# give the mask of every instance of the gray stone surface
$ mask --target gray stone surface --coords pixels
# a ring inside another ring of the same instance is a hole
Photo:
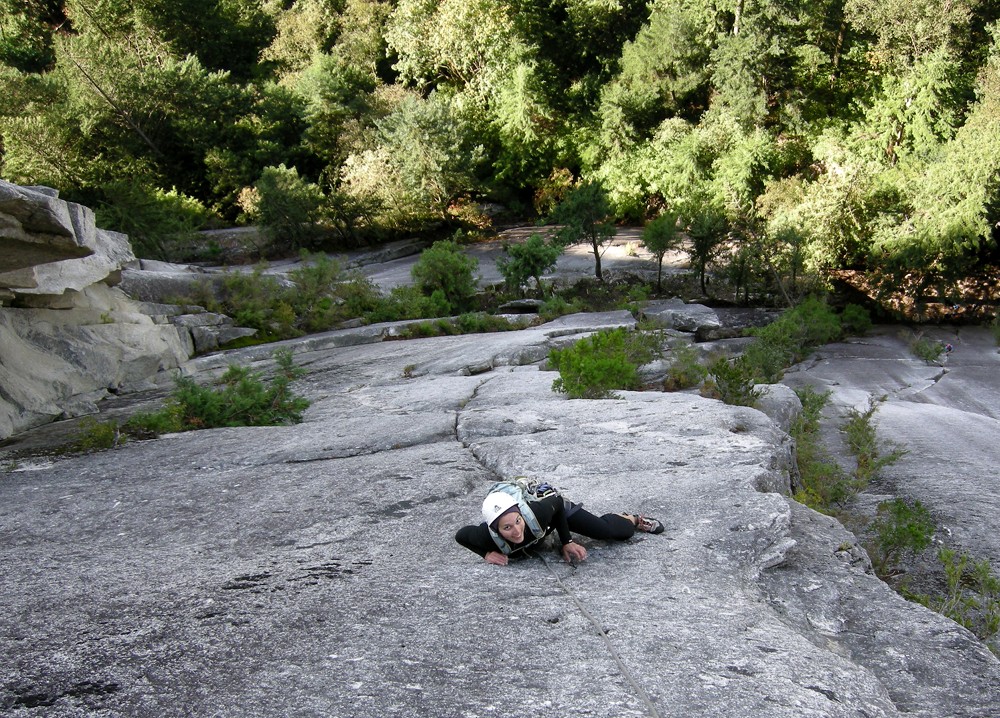
[[[884,478],[873,487],[875,493],[917,499],[931,509],[936,520],[950,532],[949,543],[979,559],[987,559],[995,569],[1000,568],[1000,533],[997,529],[997,518],[1000,514],[1000,485],[996,482],[1000,447],[1000,354],[990,329],[940,326],[927,329],[924,337],[953,345],[954,351],[935,364],[915,357],[908,348],[910,333],[897,327],[876,328],[869,336],[822,347],[811,358],[787,372],[783,382],[791,386],[811,385],[832,394],[826,412],[829,426],[841,426],[851,409],[865,411],[870,397],[886,397],[873,417],[880,439],[903,447],[908,453],[883,472]],[[828,441],[835,451],[844,439],[833,432]]]
[[[623,393],[617,400],[577,401],[552,393],[546,353],[597,329],[636,324],[629,312],[569,316],[540,327],[498,334],[391,342],[401,324],[374,325],[186,360],[205,320],[159,304],[161,291],[142,304],[121,297],[114,270],[96,284],[33,298],[35,308],[0,311],[0,437],[51,418],[95,412],[118,418],[162,400],[163,392],[126,393],[169,380],[171,368],[207,381],[235,361],[268,372],[275,348],[288,347],[308,373],[296,386],[313,401],[300,426],[193,431],[86,456],[18,459],[10,451],[73,436],[74,421],[57,422],[19,436],[0,456],[0,656],[0,714],[15,716],[499,716],[518,711],[541,717],[588,716],[902,716],[978,718],[1000,714],[1000,664],[971,634],[941,616],[904,601],[872,575],[867,557],[841,525],[789,501],[793,450],[785,430],[796,408],[788,387],[772,387],[759,410],[728,406],[693,394]],[[879,429],[911,450],[877,489],[917,496],[947,522],[960,545],[1000,565],[996,550],[997,356],[987,334],[941,329],[957,349],[940,368],[907,357],[904,341],[889,333],[825,348],[785,379],[834,389],[831,419],[883,392],[891,398],[879,413]],[[586,540],[591,558],[577,568],[560,563],[554,553],[503,568],[488,565],[453,542],[457,527],[476,520],[482,495],[496,478],[527,474],[551,480],[593,511],[641,511],[661,518],[668,530],[615,545]],[[60,237],[56,247],[87,224],[87,213],[59,202],[52,192],[29,191],[42,211],[24,214],[24,204],[0,206],[0,240],[24,243],[12,226]],[[407,283],[414,258],[402,246],[361,266],[382,287]],[[647,271],[651,262],[624,237],[605,256],[605,270]],[[590,276],[594,260],[582,246],[560,258],[559,276]],[[493,281],[499,244],[476,246],[484,282]]]
[[[687,394],[626,393],[618,400],[569,400],[550,391],[555,375],[523,362],[532,348],[560,339],[550,326],[515,332],[347,346],[313,340],[296,344],[295,360],[309,372],[296,386],[313,401],[300,426],[206,430],[128,444],[116,451],[24,463],[0,473],[0,588],[5,601],[0,630],[0,708],[10,716],[151,715],[274,716],[502,716],[518,711],[546,718],[570,716],[906,716],[983,718],[1000,709],[1000,663],[967,632],[943,617],[904,601],[868,572],[866,557],[840,525],[787,500],[791,449],[787,435],[763,413]],[[577,568],[559,562],[554,551],[504,568],[488,565],[453,541],[454,530],[477,519],[480,501],[492,480],[520,474],[546,477],[593,511],[641,510],[663,520],[667,532],[613,545],[585,540],[591,556]],[[257,349],[227,354],[265,371],[271,364]],[[208,357],[188,368],[214,371]]]
[[[689,304],[678,298],[648,302],[641,310],[642,317],[656,327],[676,330],[693,333],[720,329],[723,325],[716,312],[709,307],[699,304]]]
[[[5,286],[3,277],[40,264],[68,259],[86,257],[95,251],[86,245],[87,237],[77,235],[71,205],[58,199],[58,194],[47,188],[22,187],[0,180],[0,286]]]
[[[0,308],[0,439],[61,417],[95,413],[99,401],[115,392],[144,388],[151,377],[170,369],[176,369],[191,356],[190,338],[173,326],[157,324],[115,288],[98,283],[80,292],[66,293],[73,305],[60,309]]]
[[[174,302],[181,298],[201,296],[206,292],[213,294],[218,293],[223,279],[222,273],[210,273],[188,265],[170,265],[166,263],[156,263],[153,268],[146,268],[147,262],[143,261],[140,267],[128,266],[122,272],[120,287],[131,297],[142,302],[163,303]]]

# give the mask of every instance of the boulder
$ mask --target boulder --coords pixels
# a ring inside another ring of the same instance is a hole
[[[641,317],[655,327],[674,329],[692,333],[721,328],[722,323],[715,311],[708,307],[700,304],[688,304],[678,297],[667,300],[648,302],[641,310]]]
[[[150,387],[149,380],[158,373],[177,368],[191,355],[184,335],[174,326],[157,324],[116,289],[98,284],[71,295],[78,303],[71,308],[46,309],[2,308],[0,315],[0,439],[55,419],[96,413],[98,401],[114,393]]]
[[[94,249],[86,243],[93,239],[85,232],[78,232],[79,227],[86,230],[86,223],[78,216],[84,208],[59,200],[57,191],[46,188],[22,187],[0,180],[0,286],[5,286],[4,275],[46,263],[85,257],[94,253]]]
[[[19,294],[58,295],[69,289],[80,290],[94,283],[108,281],[115,283],[122,266],[135,259],[126,235],[97,228],[92,210],[77,204],[62,201],[53,196],[0,181],[0,243],[4,247],[0,285]]]
[[[209,272],[191,265],[181,265],[159,262],[151,263],[144,260],[137,266],[128,266],[122,269],[120,286],[125,293],[138,301],[167,304],[196,297],[201,297],[206,294],[217,297],[221,295],[221,284],[224,278],[223,273]]]

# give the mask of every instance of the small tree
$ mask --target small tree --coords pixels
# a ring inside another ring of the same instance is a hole
[[[465,310],[476,291],[477,280],[474,273],[478,266],[478,261],[464,253],[456,242],[449,240],[439,240],[423,252],[411,271],[417,287],[424,295],[429,296],[439,293],[448,304],[449,311],[461,311]]]
[[[895,576],[897,567],[903,556],[907,554],[917,555],[931,545],[935,524],[929,512],[920,502],[915,500],[911,502],[901,498],[896,498],[878,505],[876,518],[869,527],[866,547],[869,552],[876,575],[885,580]]]
[[[563,349],[552,349],[549,354],[550,364],[561,374],[552,384],[553,391],[565,393],[571,398],[586,398],[593,399],[614,398],[614,390],[636,390],[642,386],[638,368],[655,358],[660,351],[658,335],[639,332],[631,332],[623,328],[616,328],[597,332]]]
[[[529,279],[534,279],[539,293],[544,298],[545,294],[541,276],[555,266],[562,249],[559,245],[546,242],[540,234],[536,233],[531,235],[527,241],[519,244],[504,244],[505,255],[497,261],[498,269],[509,286],[519,288]]]
[[[291,248],[301,248],[310,245],[320,233],[317,222],[324,197],[320,187],[300,177],[295,167],[288,168],[283,164],[277,167],[266,167],[255,185],[260,197],[258,207],[259,221],[275,243]]]
[[[641,238],[643,246],[655,256],[658,264],[657,285],[657,292],[662,291],[661,279],[662,275],[662,262],[666,252],[680,247],[680,239],[677,229],[677,215],[668,212],[659,216],[648,223],[643,230]]]
[[[709,204],[703,204],[694,210],[688,227],[688,234],[691,240],[690,259],[698,274],[702,294],[707,294],[706,281],[707,268],[717,257],[724,236],[728,228],[727,220],[722,212]]]
[[[599,182],[583,182],[570,191],[564,200],[557,205],[550,218],[555,222],[564,226],[556,233],[556,239],[565,246],[571,244],[587,242],[591,245],[595,260],[595,273],[597,280],[603,282],[601,259],[604,245],[615,235],[615,227],[611,217],[611,208],[605,188]]]

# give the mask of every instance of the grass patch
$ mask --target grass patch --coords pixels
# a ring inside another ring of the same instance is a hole
[[[994,572],[988,560],[976,560],[964,553],[960,554],[952,549],[940,548],[937,557],[943,568],[945,579],[945,588],[942,593],[932,594],[903,593],[906,597],[950,618],[971,631],[981,640],[988,642],[1000,633],[1000,579]]]
[[[865,411],[851,410],[848,419],[841,428],[846,438],[847,445],[856,462],[854,471],[846,471],[822,444],[819,433],[822,410],[828,401],[831,392],[819,393],[809,386],[795,391],[803,406],[801,414],[793,423],[789,434],[796,440],[797,460],[800,478],[794,499],[820,512],[835,515],[844,511],[851,499],[866,489],[882,470],[896,462],[906,453],[904,449],[879,439],[873,421],[873,417],[884,398],[871,398]]]
[[[763,391],[756,388],[754,367],[745,354],[733,359],[727,356],[720,356],[712,361],[707,370],[707,377],[701,391],[702,396],[721,399],[725,404],[754,407]]]
[[[802,411],[792,424],[789,432],[795,441],[799,480],[793,497],[801,503],[824,514],[834,514],[851,498],[857,493],[859,487],[822,444],[820,436],[821,414],[829,399],[830,392],[817,392],[811,385],[795,390],[802,405]]]
[[[444,318],[414,323],[402,329],[399,333],[399,338],[408,339],[463,334],[488,333],[517,330],[523,328],[523,325],[514,324],[506,319],[481,312],[463,314],[453,319],[449,318]]]

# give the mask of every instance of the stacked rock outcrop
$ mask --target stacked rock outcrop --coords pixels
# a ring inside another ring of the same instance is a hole
[[[189,318],[190,310],[135,301],[118,288],[123,269],[138,264],[127,236],[97,227],[92,209],[59,199],[57,191],[42,187],[23,187],[0,181],[0,439],[55,419],[95,412],[98,400],[118,391],[155,386],[199,350],[213,349],[219,342],[204,330],[210,322]],[[232,321],[212,315],[214,324],[231,327]]]

